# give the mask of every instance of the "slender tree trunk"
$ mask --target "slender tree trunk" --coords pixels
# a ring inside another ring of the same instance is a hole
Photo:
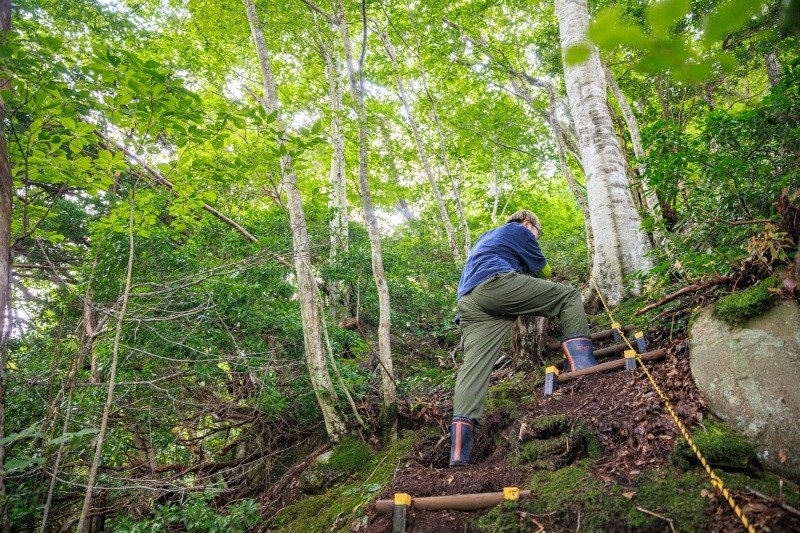
[[[621,110],[629,132],[634,153],[637,163],[639,182],[649,215],[654,219],[656,228],[653,233],[653,242],[659,244],[664,241],[659,229],[663,224],[657,191],[649,186],[644,178],[646,169],[644,163],[645,153],[642,142],[638,121],[625,95],[619,86],[613,74],[608,67],[604,65],[603,69],[606,81],[612,92]]]
[[[92,495],[103,453],[103,447],[108,425],[111,410],[113,405],[116,374],[119,359],[120,343],[123,325],[125,318],[130,292],[134,255],[134,211],[135,205],[132,191],[130,202],[130,212],[128,232],[129,244],[129,254],[126,271],[126,277],[119,315],[117,320],[115,337],[113,347],[112,360],[109,372],[107,396],[103,411],[99,432],[96,438],[95,451],[93,461],[87,481],[87,488],[82,510],[77,527],[78,533],[91,532],[90,525],[86,522],[92,502]]]
[[[329,438],[333,441],[338,441],[345,431],[345,425],[336,407],[336,392],[327,368],[321,330],[321,322],[317,300],[316,281],[313,276],[309,241],[301,196],[297,186],[297,176],[293,167],[291,154],[286,154],[281,159],[281,166],[283,177],[282,183],[286,193],[292,232],[294,264],[297,278],[303,328],[306,359],[317,401],[321,410]],[[263,80],[264,97],[261,102],[267,114],[279,111],[277,89],[272,70],[271,62],[261,26],[253,0],[243,0],[256,49]],[[276,142],[281,145],[281,132],[278,132]],[[282,123],[279,115],[277,123]]]
[[[368,178],[368,158],[369,154],[366,105],[364,98],[364,87],[363,72],[367,33],[365,0],[361,2],[362,18],[362,46],[358,72],[361,78],[357,80],[351,47],[349,32],[343,0],[339,0],[336,18],[342,35],[351,94],[357,108],[359,123],[359,181],[365,220],[371,244],[373,274],[376,285],[379,301],[378,356],[381,367],[383,404],[382,421],[385,439],[394,440],[397,434],[397,401],[390,341],[390,303],[389,294],[382,257],[381,245],[377,221],[374,210]]]
[[[771,52],[764,55],[765,64],[770,84],[770,86],[776,86],[780,82],[781,74],[781,65],[775,52]]]
[[[461,185],[463,178],[463,166],[460,160],[457,160],[457,172],[454,174],[450,173],[454,199],[456,204],[457,213],[459,220],[459,226],[462,232],[464,240],[463,248],[465,256],[468,256],[471,249],[471,236],[461,197]],[[445,148],[443,143],[442,150]]]
[[[330,182],[329,209],[331,213],[330,224],[330,261],[335,262],[341,254],[346,254],[349,250],[349,221],[346,180],[345,144],[341,116],[343,105],[343,99],[341,83],[341,61],[334,43],[327,44],[325,36],[321,34],[319,43],[321,52],[326,66],[325,71],[329,86],[329,105],[331,112],[331,128],[330,133],[332,153],[330,173]],[[336,311],[342,303],[348,309],[346,292],[341,281],[334,281],[330,287],[330,299],[333,305],[331,306],[335,321],[341,318]]]
[[[581,156],[587,178],[587,188],[591,222],[595,241],[592,275],[609,305],[617,305],[626,295],[626,276],[640,270],[649,270],[653,264],[647,256],[651,249],[647,236],[641,229],[641,220],[629,192],[624,160],[607,107],[606,87],[597,49],[592,47],[589,59],[580,65],[564,65],[566,88],[578,137]],[[585,43],[589,20],[586,0],[555,0],[556,12],[559,22],[562,50],[579,43]],[[630,290],[632,294],[640,293],[641,285],[635,282]]]
[[[442,164],[450,180],[460,228],[464,239],[464,252],[467,256],[471,248],[471,237],[460,194],[461,174],[461,167],[455,176],[451,169],[447,152],[445,137],[439,117],[436,101],[431,92],[427,80],[427,73],[422,56],[419,35],[416,29],[413,11],[409,9],[409,15],[414,33],[415,41],[415,54],[420,70],[420,77],[423,89],[430,103],[432,116],[436,129],[439,141]]]
[[[448,211],[429,160],[425,146],[411,108],[405,86],[402,80],[396,58],[395,50],[386,33],[382,31],[376,31],[381,39],[395,71],[395,78],[399,95],[416,144],[418,154],[431,187],[446,233],[451,252],[455,260],[460,260],[460,254],[454,229],[450,220]]]
[[[12,258],[10,246],[11,238],[13,181],[10,161],[4,127],[6,115],[6,104],[0,97],[0,439],[5,438],[5,404],[7,389],[8,340],[12,330],[11,302]],[[10,529],[8,513],[5,471],[5,445],[0,445],[0,502],[2,509],[0,516],[0,531],[7,533]],[[10,0],[0,0],[0,45],[4,46],[11,27],[12,6]],[[10,85],[10,72],[0,72],[0,89],[7,89]]]
[[[395,186],[400,186],[399,173],[395,161],[395,154],[390,132],[385,120],[380,120],[383,140],[388,155],[387,160],[390,172],[390,176]],[[397,200],[395,208],[403,217],[406,223],[416,219],[416,217],[411,210],[406,199],[401,197]]]

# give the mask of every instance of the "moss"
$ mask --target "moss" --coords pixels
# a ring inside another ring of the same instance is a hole
[[[486,410],[491,411],[503,407],[514,408],[520,403],[530,399],[532,392],[529,385],[524,382],[526,374],[520,372],[515,374],[508,380],[499,382],[490,388],[487,395]]]
[[[384,405],[381,408],[379,415],[379,423],[384,441],[395,432],[394,431],[397,425],[399,414],[397,402],[395,402],[388,406]]]
[[[369,445],[357,438],[350,436],[345,437],[333,448],[331,456],[326,466],[331,469],[337,470],[348,473],[364,473],[364,469],[369,467],[372,457],[372,451]]]
[[[714,312],[716,316],[734,326],[740,325],[750,319],[763,313],[772,306],[772,292],[768,289],[775,288],[777,283],[775,278],[767,278],[746,290],[725,296],[716,304]]]
[[[711,466],[725,469],[746,470],[756,469],[757,461],[754,448],[747,440],[733,432],[722,421],[711,418],[706,421],[705,427],[695,428],[692,432],[692,439],[703,456]],[[699,464],[699,460],[684,439],[677,443],[671,459],[674,464],[685,466],[690,463]]]
[[[666,521],[643,512],[638,507],[670,518],[677,531],[693,531],[706,530],[708,518],[705,513],[710,501],[700,496],[703,488],[709,488],[703,472],[686,473],[675,470],[653,470],[644,473],[633,487],[612,486],[606,487],[590,473],[591,461],[584,461],[553,472],[537,472],[528,484],[533,497],[515,502],[506,502],[492,509],[476,521],[476,529],[480,531],[537,531],[540,523],[546,530],[561,530],[565,524],[575,524],[580,520],[581,530],[600,531],[634,530],[639,531],[669,531],[669,525]]]
[[[401,458],[410,454],[414,441],[419,437],[416,433],[408,432],[404,438],[399,439],[373,458],[367,458],[357,476],[351,479],[349,483],[334,487],[323,495],[306,497],[280,510],[266,525],[266,531],[278,531],[290,533],[302,533],[339,530],[348,531],[351,524],[358,519],[363,519],[369,505],[386,485],[391,483],[397,464]],[[344,457],[352,459],[363,453],[355,443],[351,442],[347,447],[348,453],[338,452]],[[333,461],[337,454],[335,451],[330,460]],[[339,524],[334,529],[331,524]],[[336,448],[342,447],[343,441]],[[356,440],[347,438],[346,441]]]

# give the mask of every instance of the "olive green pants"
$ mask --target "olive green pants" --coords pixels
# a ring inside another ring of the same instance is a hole
[[[483,414],[491,371],[498,357],[504,340],[517,316],[528,315],[558,318],[565,336],[589,335],[589,326],[581,297],[577,290],[571,286],[512,272],[493,276],[479,285],[468,294],[459,299],[457,308],[459,313],[464,351],[463,364],[457,374],[453,403],[453,415],[479,419]]]

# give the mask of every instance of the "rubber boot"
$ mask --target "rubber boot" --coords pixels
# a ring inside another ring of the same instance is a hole
[[[593,355],[592,341],[587,337],[583,336],[567,338],[562,341],[562,349],[572,371],[588,368],[598,364]]]
[[[453,416],[451,424],[451,443],[450,460],[449,465],[451,468],[465,466],[470,464],[474,437],[474,424],[473,420],[467,417],[459,416]]]

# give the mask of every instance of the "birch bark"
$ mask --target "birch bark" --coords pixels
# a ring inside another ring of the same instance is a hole
[[[345,431],[345,425],[335,405],[336,393],[326,364],[317,297],[316,284],[311,267],[311,255],[306,222],[300,193],[297,187],[297,176],[293,166],[291,154],[287,154],[281,157],[282,184],[286,192],[292,232],[294,266],[296,271],[303,327],[306,358],[316,398],[321,410],[329,439],[337,442]],[[269,53],[253,0],[243,0],[252,35],[256,48],[263,81],[264,96],[261,102],[267,114],[279,111],[279,101]],[[280,131],[275,142],[282,145]],[[279,115],[277,123],[281,123]]]
[[[329,107],[331,111],[331,126],[330,135],[332,152],[330,174],[330,183],[329,208],[331,212],[330,229],[330,250],[329,257],[332,262],[336,260],[340,254],[346,254],[349,250],[349,221],[346,180],[345,146],[341,115],[343,107],[343,97],[341,83],[342,64],[335,45],[326,43],[325,36],[320,36],[320,50],[326,65],[325,72],[329,87]],[[343,287],[341,282],[337,281],[330,286],[330,298],[333,303],[334,314],[340,302],[348,305],[346,294],[342,295]]]
[[[414,138],[420,160],[431,187],[446,233],[451,252],[455,260],[459,260],[460,256],[456,236],[440,189],[430,163],[424,143],[419,132],[418,126],[410,105],[406,89],[400,74],[396,58],[396,52],[387,34],[382,31],[376,31],[382,42],[395,72],[395,79],[400,99],[402,104]]]
[[[640,270],[650,270],[653,261],[646,255],[652,250],[647,235],[641,228],[641,219],[631,196],[622,152],[618,142],[607,106],[606,87],[598,52],[592,47],[589,59],[582,64],[572,65],[564,64],[565,83],[578,138],[581,157],[586,175],[590,219],[595,241],[591,275],[608,303],[614,307],[629,294],[639,294],[642,285],[636,281],[626,288],[626,276]],[[559,23],[561,45],[563,51],[576,44],[585,43],[589,20],[587,0],[555,0],[556,13]]]
[[[359,63],[359,79],[357,79],[352,52],[349,32],[343,0],[339,0],[336,17],[341,32],[350,87],[350,91],[357,108],[359,124],[359,183],[365,220],[370,240],[373,273],[379,300],[378,355],[381,368],[383,405],[382,422],[385,437],[389,440],[395,440],[397,433],[397,401],[390,341],[390,298],[383,263],[380,238],[368,178],[368,159],[369,155],[366,105],[364,98],[363,63],[366,52],[367,29],[366,25],[365,0],[361,4],[363,26],[362,31],[362,48]]]
[[[657,245],[663,241],[663,237],[658,229],[661,225],[662,219],[657,191],[649,187],[643,178],[646,169],[644,163],[645,153],[642,142],[638,121],[625,95],[619,86],[613,74],[608,67],[603,66],[605,79],[621,110],[630,135],[632,147],[637,161],[637,166],[639,173],[639,181],[648,212],[656,223],[656,228],[653,233],[653,241]]]

